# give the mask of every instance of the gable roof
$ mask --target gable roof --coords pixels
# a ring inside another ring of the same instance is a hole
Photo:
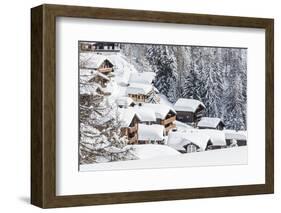
[[[202,117],[200,121],[198,122],[197,126],[199,127],[203,127],[216,128],[221,122],[224,125],[221,119],[220,118],[206,117]]]
[[[194,112],[198,109],[199,106],[203,106],[201,107],[205,108],[205,105],[201,102],[199,100],[191,99],[179,98],[175,104],[174,105],[175,110],[177,111]]]
[[[138,140],[145,141],[162,141],[164,138],[163,133],[164,135],[164,127],[163,125],[159,125],[155,124],[151,125],[139,124],[138,129]]]
[[[129,108],[123,109],[125,108],[120,108],[118,109],[119,117],[120,121],[121,119],[121,127],[129,127],[129,125],[130,125],[132,121],[135,116],[140,120],[140,116],[133,110]]]
[[[210,136],[209,136],[206,134],[199,132],[171,132],[168,137],[168,140],[167,145],[171,147],[177,149],[175,150],[180,150],[185,151],[185,146],[192,143],[203,149],[205,149],[206,148],[208,143],[210,140]]]
[[[133,72],[130,74],[129,83],[136,83],[151,84],[154,79],[156,74],[153,72]]]
[[[80,82],[90,82],[94,77],[98,76],[108,81],[110,80],[109,77],[108,77],[100,72],[95,70],[89,69],[80,69],[80,74],[79,79],[80,77]]]
[[[242,131],[228,130],[223,130],[225,134],[225,138],[228,140],[232,139],[239,140],[247,140],[247,133],[246,131]]]
[[[130,83],[128,87],[127,88],[127,95],[130,94],[136,95],[140,94],[142,95],[146,95],[153,89],[151,84],[134,83]]]
[[[165,119],[168,113],[171,112],[175,114],[176,114],[176,111],[171,107],[167,105],[163,104],[144,103],[143,103],[141,107],[152,110],[154,111],[156,118],[161,119]]]
[[[156,116],[154,111],[153,110],[141,107],[136,106],[132,108],[140,117],[141,122],[156,122]]]
[[[109,58],[104,55],[98,54],[88,53],[88,52],[86,53],[80,53],[80,62],[81,60],[80,66],[84,68],[93,69],[99,68],[104,61],[107,61],[113,65]]]
[[[210,137],[212,144],[218,146],[225,146],[226,144],[225,135],[224,131],[213,129],[186,129],[186,132],[189,133],[194,133],[198,132],[200,134],[204,134]]]

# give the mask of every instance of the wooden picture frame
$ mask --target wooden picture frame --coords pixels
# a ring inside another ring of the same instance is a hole
[[[274,193],[274,19],[239,17],[163,12],[119,9],[99,8],[74,6],[54,5],[42,5],[31,9],[31,126],[31,204],[44,208],[108,204],[142,202],[216,197],[227,196],[262,194]],[[90,18],[101,19],[136,21],[187,24],[217,26],[257,28],[265,29],[266,78],[266,122],[265,173],[265,184],[200,188],[163,190],[151,191],[140,191],[116,193],[112,193],[60,196],[56,196],[56,65],[56,17]]]

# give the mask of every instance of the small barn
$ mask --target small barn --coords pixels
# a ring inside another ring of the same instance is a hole
[[[208,117],[202,117],[198,123],[197,126],[200,129],[214,129],[223,130],[225,126],[223,122],[220,118]]]
[[[164,142],[164,126],[156,124],[149,125],[143,124],[139,124],[138,133],[138,143],[141,144],[150,144],[148,143],[157,144],[163,144]]]
[[[212,143],[210,136],[200,132],[173,132],[169,133],[167,145],[183,153],[186,153],[195,152],[208,150]]]
[[[223,131],[214,129],[194,129],[196,130],[189,129],[191,130],[186,130],[190,132],[196,131],[202,134],[204,134],[210,137],[212,144],[212,145],[207,148],[211,149],[217,149],[226,148],[227,146],[225,138],[225,135]]]
[[[246,146],[247,144],[247,135],[246,131],[242,131],[228,130],[224,130],[226,142],[227,146]]]
[[[174,104],[174,108],[177,114],[177,120],[178,120],[185,123],[198,123],[201,118],[202,118],[205,107],[203,103],[199,101],[194,99],[189,99],[181,98],[177,100],[178,101]]]
[[[120,109],[118,110],[119,114],[119,118],[121,121],[121,131],[122,135],[124,135],[128,137],[128,144],[137,144],[138,142],[138,127],[140,120],[140,118],[138,114],[136,113],[131,109]]]

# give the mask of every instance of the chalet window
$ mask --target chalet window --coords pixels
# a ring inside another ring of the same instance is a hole
[[[187,151],[186,149],[187,153],[197,152],[195,151],[197,150],[195,145],[191,144],[187,146]]]

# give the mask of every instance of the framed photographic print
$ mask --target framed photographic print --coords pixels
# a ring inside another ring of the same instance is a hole
[[[44,208],[169,200],[273,193],[274,188],[274,19],[192,14],[56,5],[42,5],[31,9],[31,77],[32,135],[31,146],[31,204]]]

